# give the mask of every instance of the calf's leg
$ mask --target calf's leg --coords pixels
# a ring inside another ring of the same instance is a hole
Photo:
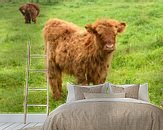
[[[62,79],[61,75],[62,77],[61,71],[58,66],[54,63],[55,62],[49,59],[48,72],[48,76],[51,89],[53,98],[55,99],[59,99],[61,95],[62,83]]]

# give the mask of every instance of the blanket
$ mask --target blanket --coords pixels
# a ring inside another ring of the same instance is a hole
[[[163,110],[149,103],[142,101],[134,99],[126,98],[102,98],[98,99],[89,99],[81,100],[70,103],[66,103],[60,106],[56,109],[50,113],[49,117],[46,120],[42,128],[44,130],[163,130]]]

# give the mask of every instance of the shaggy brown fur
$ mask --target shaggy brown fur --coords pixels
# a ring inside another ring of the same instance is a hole
[[[116,35],[124,31],[126,24],[115,20],[99,20],[92,24],[86,25],[84,31],[77,26],[72,23],[67,22],[59,19],[52,19],[47,22],[45,26],[43,31],[46,49],[46,53],[48,54],[48,75],[52,92],[54,98],[60,98],[60,93],[62,89],[62,72],[63,72],[76,76],[78,84],[86,85],[90,83],[97,84],[104,83],[107,75],[107,70],[110,65],[112,58],[113,52],[115,49]]]
[[[33,3],[29,3],[22,5],[19,9],[19,10],[23,15],[25,19],[25,23],[31,23],[31,19],[35,24],[36,22],[36,18],[39,14],[40,11],[39,6]]]

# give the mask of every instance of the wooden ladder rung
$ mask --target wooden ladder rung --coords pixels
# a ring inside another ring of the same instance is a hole
[[[46,88],[30,88],[27,90],[32,91],[46,91],[48,89]]]
[[[37,69],[39,70],[35,69],[30,69],[27,71],[36,72],[43,72],[44,73],[48,71],[47,69]]]
[[[30,57],[33,58],[46,58],[48,56],[46,55],[35,54],[31,54]]]
[[[27,104],[27,107],[35,106],[40,107],[47,107],[47,105],[41,104]]]

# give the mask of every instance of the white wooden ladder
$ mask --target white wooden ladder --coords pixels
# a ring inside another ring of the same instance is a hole
[[[46,58],[46,61],[47,65],[46,65],[48,68],[48,64],[47,59],[48,59],[47,55],[31,54],[31,50],[30,41],[28,43],[27,59],[29,60],[27,60],[26,73],[26,86],[25,91],[24,106],[24,124],[26,124],[27,120],[28,107],[32,107],[30,106],[37,107],[46,107],[46,113],[48,117],[49,113],[49,86],[48,75],[46,79],[47,83],[45,88],[29,88],[29,73],[32,72],[48,73],[48,69],[30,69],[30,66],[31,58]],[[47,98],[46,99],[46,104],[28,104],[28,97],[29,99],[28,95],[30,91],[31,92],[32,91],[45,91],[46,93]]]

